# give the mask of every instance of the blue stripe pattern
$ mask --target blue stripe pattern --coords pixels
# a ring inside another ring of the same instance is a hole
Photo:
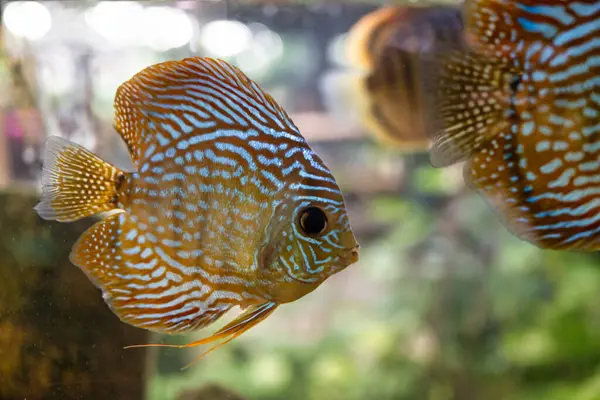
[[[224,62],[205,58],[190,58],[179,61],[162,63],[147,68],[119,87],[115,101],[117,129],[129,147],[137,172],[127,175],[118,199],[123,212],[92,227],[74,248],[73,259],[104,292],[105,299],[121,320],[136,326],[160,332],[179,333],[207,326],[232,307],[265,304],[278,304],[295,300],[315,288],[328,277],[355,261],[357,244],[351,229],[342,194],[331,172],[308,145],[284,110],[266,93],[238,69]],[[306,234],[299,223],[299,216],[308,207],[319,207],[327,217],[327,229],[318,235]],[[249,317],[243,324],[252,324],[262,319]]]
[[[476,38],[473,49],[519,71],[520,82],[512,96],[512,103],[506,104],[505,118],[493,121],[495,136],[476,152],[467,167],[467,178],[503,216],[506,223],[515,233],[542,247],[590,251],[600,249],[600,60],[600,0],[563,1],[559,0],[537,1],[476,0],[467,3],[468,26]]]

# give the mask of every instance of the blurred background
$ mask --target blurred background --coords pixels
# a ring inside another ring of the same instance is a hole
[[[458,2],[397,2],[381,11],[382,3],[347,1],[102,1],[2,1],[0,67],[0,399],[259,399],[263,400],[530,399],[600,400],[600,255],[542,251],[508,234],[482,198],[465,189],[460,166],[433,170],[427,158],[427,137],[404,114],[418,103],[419,93],[406,89],[412,53],[431,51],[440,31],[460,33]],[[147,65],[191,55],[217,56],[238,66],[279,101],[315,150],[331,168],[345,194],[353,227],[361,244],[361,260],[303,299],[279,308],[269,319],[186,370],[179,370],[203,349],[122,349],[125,345],[156,342],[182,344],[207,334],[161,337],[124,325],[105,306],[99,292],[67,258],[72,244],[93,221],[63,224],[42,221],[32,209],[37,201],[43,144],[48,135],[60,135],[81,144],[121,167],[129,166],[128,154],[111,124],[116,87]],[[398,58],[384,55],[391,45]]]

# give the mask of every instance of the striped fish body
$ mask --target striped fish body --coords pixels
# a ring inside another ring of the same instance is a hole
[[[507,226],[519,236],[543,248],[592,251],[600,248],[600,1],[540,1],[475,0],[465,3],[466,38],[472,53],[456,53],[443,60],[436,93],[441,128],[435,135],[431,157],[434,165],[443,166],[466,159],[465,176],[470,185],[480,192],[503,217]]]
[[[351,29],[346,43],[348,56],[355,67],[366,70],[366,75],[360,79],[359,86],[364,100],[362,119],[366,128],[380,141],[397,149],[407,151],[427,151],[433,126],[429,126],[425,111],[427,93],[422,85],[421,59],[449,45],[456,46],[462,45],[462,18],[460,9],[455,7],[435,6],[431,7],[401,6],[385,6],[361,18]]]
[[[217,333],[192,345],[223,339],[227,342],[270,315],[279,304],[294,301],[315,289],[328,277],[356,261],[358,245],[351,229],[341,192],[332,174],[319,157],[313,152],[283,109],[238,69],[224,62],[205,58],[189,58],[159,64],[146,68],[119,87],[115,100],[116,128],[128,146],[136,171],[128,173],[116,169],[79,146],[61,139],[51,138],[46,150],[42,200],[36,208],[42,218],[70,221],[103,211],[120,210],[87,230],[74,246],[70,259],[103,291],[104,298],[115,313],[126,323],[159,332],[180,333],[207,326],[236,305],[249,310]]]

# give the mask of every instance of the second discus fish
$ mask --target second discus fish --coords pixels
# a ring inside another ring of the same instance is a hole
[[[507,227],[518,236],[540,247],[559,250],[600,251],[600,0],[567,1],[563,0],[469,0],[464,3],[465,36],[473,51],[454,51],[442,55],[433,64],[434,78],[431,92],[435,111],[431,119],[437,119],[438,129],[433,136],[431,160],[435,166],[442,167],[466,160],[465,177],[469,185],[483,195],[502,217]]]

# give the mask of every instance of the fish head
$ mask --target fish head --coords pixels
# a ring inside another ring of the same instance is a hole
[[[358,261],[359,255],[359,245],[351,227],[342,193],[330,172],[324,166],[319,169],[320,174],[306,172],[301,179],[290,185],[286,195],[287,199],[281,203],[281,211],[277,217],[280,221],[279,228],[271,231],[269,259],[271,267],[277,269],[283,278],[275,296],[278,302],[292,301],[313,290],[330,276]]]

